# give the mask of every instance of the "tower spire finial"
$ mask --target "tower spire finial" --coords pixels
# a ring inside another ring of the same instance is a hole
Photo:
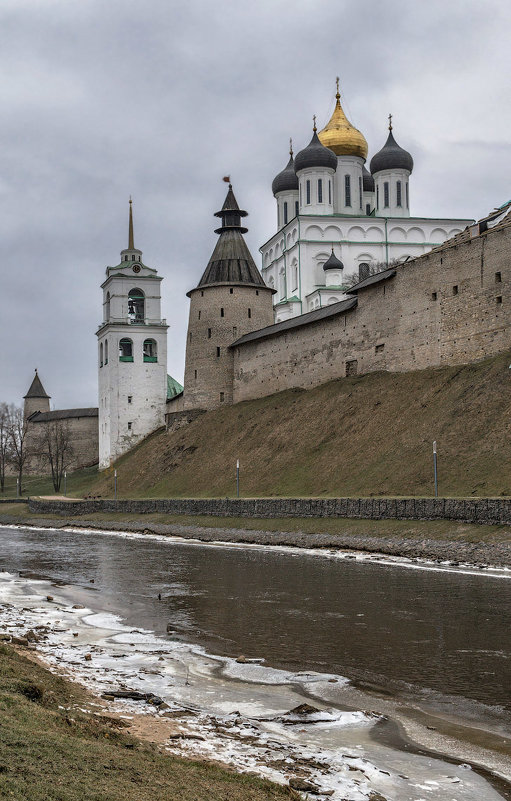
[[[130,194],[129,201],[129,240],[128,249],[133,250],[134,248],[134,239],[133,224],[132,203],[132,199]]]
[[[389,131],[392,131],[392,116],[394,116],[390,113],[388,116],[389,122]]]
[[[339,78],[337,75],[336,80],[336,100],[340,101],[339,83]]]
[[[290,146],[290,150],[289,151],[291,158],[293,155],[293,147],[292,138],[290,138],[289,142]]]
[[[316,132],[317,132],[316,119],[316,115],[313,115],[313,131]]]

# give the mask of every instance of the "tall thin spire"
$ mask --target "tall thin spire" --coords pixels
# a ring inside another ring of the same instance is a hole
[[[389,123],[388,125],[389,131],[392,131],[393,127],[392,126],[392,114],[389,114],[388,117]]]
[[[132,199],[130,195],[129,202],[129,240],[128,249],[131,250],[135,249],[134,242],[133,222],[132,205]]]

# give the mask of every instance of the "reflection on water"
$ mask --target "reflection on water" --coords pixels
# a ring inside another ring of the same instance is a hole
[[[396,690],[411,685],[410,690],[460,696],[511,711],[509,611],[511,600],[511,580],[496,579],[483,575],[427,571],[349,561],[332,560],[298,553],[219,547],[84,533],[12,530],[0,528],[0,570],[29,571],[95,590],[97,605],[122,615],[132,624],[165,633],[168,625],[190,640],[200,642],[211,652],[262,658],[276,666],[336,673]]]

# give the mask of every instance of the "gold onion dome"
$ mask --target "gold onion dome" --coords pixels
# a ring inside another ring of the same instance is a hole
[[[330,149],[337,155],[348,155],[360,157],[365,160],[367,158],[368,148],[367,141],[361,132],[350,123],[345,114],[340,103],[340,96],[338,82],[337,78],[336,106],[330,120],[324,128],[318,134],[320,140],[322,144]]]

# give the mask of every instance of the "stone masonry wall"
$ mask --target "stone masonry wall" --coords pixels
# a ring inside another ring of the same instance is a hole
[[[260,397],[294,387],[308,388],[346,375],[351,362],[351,372],[365,373],[378,370],[403,371],[471,362],[494,354],[511,347],[511,226],[494,229],[463,243],[455,244],[453,240],[444,247],[398,267],[395,277],[358,291],[358,306],[343,314],[244,344],[234,349],[234,402]]]
[[[98,416],[93,417],[82,417],[70,418],[62,420],[62,424],[69,428],[70,439],[73,447],[73,452],[67,460],[66,469],[73,470],[98,464]],[[30,456],[25,466],[24,472],[28,475],[46,475],[50,473],[48,458],[41,443],[44,433],[43,429],[46,423],[28,422],[27,447]]]
[[[220,284],[195,288],[190,294],[191,298],[187,338],[184,386],[184,409],[213,409],[233,402],[233,352],[228,347],[233,341],[244,334],[273,324],[272,293],[268,288],[249,285]]]
[[[511,499],[467,499],[431,498],[389,499],[385,498],[273,499],[172,499],[68,501],[29,499],[29,510],[34,513],[55,513],[67,516],[91,514],[97,512],[117,512],[127,514],[159,513],[177,515],[207,515],[224,517],[259,518],[299,517],[355,518],[376,520],[391,519],[426,520],[446,519],[460,522],[486,524],[511,524]]]

